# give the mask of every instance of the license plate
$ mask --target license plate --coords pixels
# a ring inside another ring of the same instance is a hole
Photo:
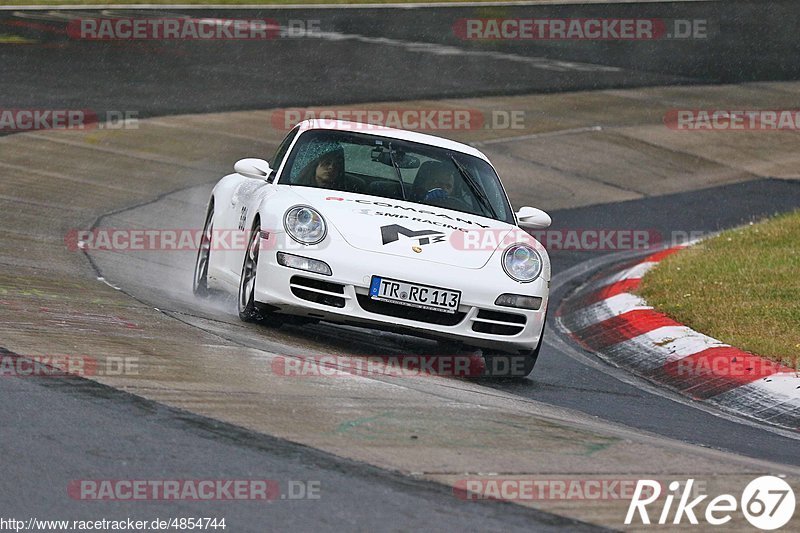
[[[455,313],[460,303],[460,292],[451,290],[374,276],[371,278],[370,297],[374,300],[382,301],[424,309],[449,313]]]

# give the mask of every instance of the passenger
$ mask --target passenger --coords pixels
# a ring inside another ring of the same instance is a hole
[[[425,164],[426,166],[420,169],[421,175],[419,173],[414,185],[414,198],[416,201],[427,202],[434,200],[441,200],[446,199],[452,196],[454,191],[455,183],[454,169],[448,164],[436,162],[437,163],[430,162]]]
[[[450,171],[446,168],[442,168],[436,171],[435,171],[431,179],[431,187],[426,193],[423,201],[440,200],[446,199],[452,196],[454,188],[454,176],[452,171]]]

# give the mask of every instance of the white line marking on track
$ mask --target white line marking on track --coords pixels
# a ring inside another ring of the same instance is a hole
[[[164,120],[154,119],[146,119],[148,125],[156,125],[156,126],[186,131],[197,131],[199,125],[189,124],[178,124]],[[245,140],[261,143],[265,143],[267,138],[262,138],[246,135],[214,130],[213,135]]]
[[[320,31],[306,34],[305,39],[320,39],[332,41],[355,41],[375,45],[392,46],[412,52],[424,53],[440,56],[480,57],[495,60],[522,63],[536,69],[558,72],[623,72],[622,68],[597,64],[553,59],[545,57],[529,56],[486,50],[471,50],[443,44],[413,41],[408,41],[386,37],[375,37],[331,31]],[[77,18],[76,15],[91,16],[91,14],[77,13],[62,13],[52,10],[45,13],[35,13],[13,12],[16,16],[24,18],[54,19],[65,20]],[[101,6],[105,13],[115,10],[113,6]],[[162,9],[179,8],[174,6],[158,6]],[[175,14],[178,19],[182,16]],[[281,26],[282,31],[287,28]]]
[[[390,46],[402,48],[408,51],[444,56],[481,57],[497,60],[502,60],[522,63],[538,69],[561,72],[579,71],[590,72],[623,72],[622,68],[586,63],[558,60],[542,57],[521,55],[485,50],[469,50],[442,44],[401,40],[385,37],[372,37],[363,35],[321,31],[308,34],[304,37],[311,39],[316,38],[333,41],[351,40],[369,44]]]
[[[202,171],[207,173],[216,174],[206,166],[187,164],[182,160],[147,152],[129,149],[114,148],[109,146],[100,146],[86,143],[81,141],[71,140],[53,135],[47,135],[31,133],[23,133],[24,136],[50,142],[71,146],[88,150],[109,153],[126,157],[160,163],[185,168]]]
[[[135,187],[124,187],[102,182],[97,180],[86,179],[68,174],[57,172],[53,172],[41,169],[37,169],[27,166],[17,165],[0,161],[0,167],[26,174],[38,174],[43,176],[60,180],[64,180],[87,185],[94,187],[99,187],[128,192],[135,189]]]

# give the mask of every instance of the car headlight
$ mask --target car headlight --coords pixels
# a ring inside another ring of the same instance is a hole
[[[321,214],[311,207],[305,206],[296,206],[289,209],[286,213],[284,219],[284,226],[287,232],[290,236],[301,244],[310,245],[316,244],[320,242],[325,238],[327,231],[326,224]]]
[[[515,244],[506,249],[503,256],[503,268],[508,276],[517,281],[525,283],[533,281],[541,274],[543,263],[541,256],[535,249],[528,245],[524,244]]]

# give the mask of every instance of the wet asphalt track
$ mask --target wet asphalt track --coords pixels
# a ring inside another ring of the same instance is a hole
[[[363,531],[553,531],[565,528],[577,531],[601,530],[576,521],[501,502],[464,501],[454,497],[451,489],[440,484],[413,480],[380,469],[163,406],[86,380],[55,379],[45,380],[0,379],[0,398],[16,407],[0,409],[4,471],[0,494],[4,517],[74,520],[113,520],[188,517],[226,518],[226,531],[242,532],[330,530]],[[72,500],[65,495],[69,482],[81,479],[272,479],[280,482],[281,498],[273,501],[240,501],[194,502],[190,501],[108,502]],[[319,483],[319,499],[289,499],[288,480]],[[386,524],[389,517],[400,526]]]
[[[168,114],[429,98],[567,91],[692,83],[731,83],[760,80],[785,80],[800,77],[800,63],[785,60],[800,53],[796,30],[800,25],[800,15],[793,0],[764,2],[754,0],[723,2],[692,2],[607,5],[413,9],[277,10],[153,10],[149,16],[173,17],[182,15],[272,19],[285,26],[292,20],[316,21],[323,36],[310,38],[278,38],[266,41],[165,42],[153,41],[84,41],[68,38],[64,13],[0,11],[0,33],[29,38],[38,44],[0,47],[0,64],[4,65],[0,89],[4,106],[31,107],[58,105],[68,108],[137,111],[142,117]],[[569,16],[704,20],[705,38],[644,41],[520,41],[486,42],[460,39],[453,30],[458,19],[474,17],[565,17]],[[137,16],[134,11],[117,9],[108,16]],[[91,17],[91,11],[80,11],[72,17]]]
[[[740,2],[737,9],[721,10],[704,4],[647,6],[647,16],[714,19],[720,32],[706,42],[677,42],[667,48],[635,43],[515,44],[505,52],[520,56],[572,61],[614,69],[552,71],[544,68],[519,69],[519,60],[492,58],[476,43],[459,42],[447,31],[461,12],[376,11],[354,10],[347,13],[295,12],[292,17],[322,19],[322,28],[365,37],[390,36],[397,45],[370,43],[368,39],[288,39],[267,43],[218,44],[88,43],[70,41],[51,29],[14,24],[15,31],[41,41],[33,46],[0,47],[4,75],[0,83],[3,107],[77,107],[104,110],[132,109],[144,116],[207,111],[382,100],[762,79],[796,79],[800,66],[781,59],[795,56],[799,44],[780,28],[799,26],[790,2]],[[132,477],[157,477],[165,470],[186,472],[186,477],[251,477],[266,470],[281,479],[320,479],[326,488],[324,502],[280,502],[263,509],[251,505],[221,506],[236,531],[257,531],[273,526],[304,528],[390,529],[385,516],[402,516],[402,529],[543,529],[571,522],[507,505],[465,505],[439,486],[410,481],[370,467],[340,461],[325,454],[171,410],[92,384],[58,380],[45,384],[0,379],[0,397],[19,408],[2,410],[2,447],[7,464],[0,490],[2,506],[15,514],[40,515],[44,500],[55,518],[101,513],[62,498],[67,479],[101,477],[124,466]],[[795,465],[800,464],[795,441],[698,411],[627,384],[546,346],[533,378],[520,383],[486,384],[520,395],[689,442]],[[766,180],[697,192],[553,213],[557,228],[594,226],[657,229],[666,234],[674,230],[716,231],[760,216],[800,207],[800,184]],[[177,508],[155,503],[143,510],[122,504],[101,508],[103,516],[181,514]],[[409,40],[457,47],[459,57],[409,50]],[[583,253],[553,252],[554,273],[587,259]],[[502,16],[543,12],[556,16],[569,8],[509,8]],[[145,294],[142,299],[169,309],[185,304]],[[9,20],[31,20],[18,16],[0,16],[6,32]],[[263,12],[259,15],[289,18],[284,12]],[[316,335],[313,327],[308,332],[289,331],[289,335]],[[612,7],[592,6],[599,15]],[[551,305],[555,307],[563,293],[555,293]],[[636,5],[613,8],[635,12]],[[767,27],[775,39],[762,38]],[[376,68],[382,76],[364,75]],[[741,14],[757,10],[758,18]],[[58,22],[43,21],[58,30]]]
[[[641,379],[625,384],[615,377],[623,373],[602,364],[598,370],[562,351],[552,338],[557,334],[551,323],[545,334],[546,343],[531,377],[517,382],[485,382],[487,386],[556,406],[571,408],[597,417],[682,441],[791,465],[800,465],[796,440],[701,411],[696,407],[680,403],[643,389]],[[191,297],[190,285],[194,253],[162,253],[141,254],[134,260],[120,254],[90,253],[100,274],[144,302],[200,328],[212,327],[216,334],[243,346],[281,353],[281,346],[303,346],[308,339],[316,342],[306,350],[321,350],[320,345],[357,354],[430,353],[430,340],[408,345],[409,337],[348,328],[345,337],[341,327],[327,324],[285,327],[277,331],[257,325],[244,327],[236,315],[235,300],[204,302]],[[554,230],[593,228],[646,230],[663,237],[711,233],[800,207],[800,183],[780,180],[758,180],[697,191],[552,212]],[[197,224],[196,213],[184,207],[192,204],[202,213],[210,187],[194,187],[167,196],[160,201],[101,218],[99,227],[165,227],[170,224],[186,227]],[[601,261],[605,254],[592,251],[550,250],[554,274],[558,274],[587,261]],[[549,306],[553,313],[562,299],[597,271],[590,270],[559,287],[554,287]],[[175,280],[167,284],[152,284],[153,279]]]

